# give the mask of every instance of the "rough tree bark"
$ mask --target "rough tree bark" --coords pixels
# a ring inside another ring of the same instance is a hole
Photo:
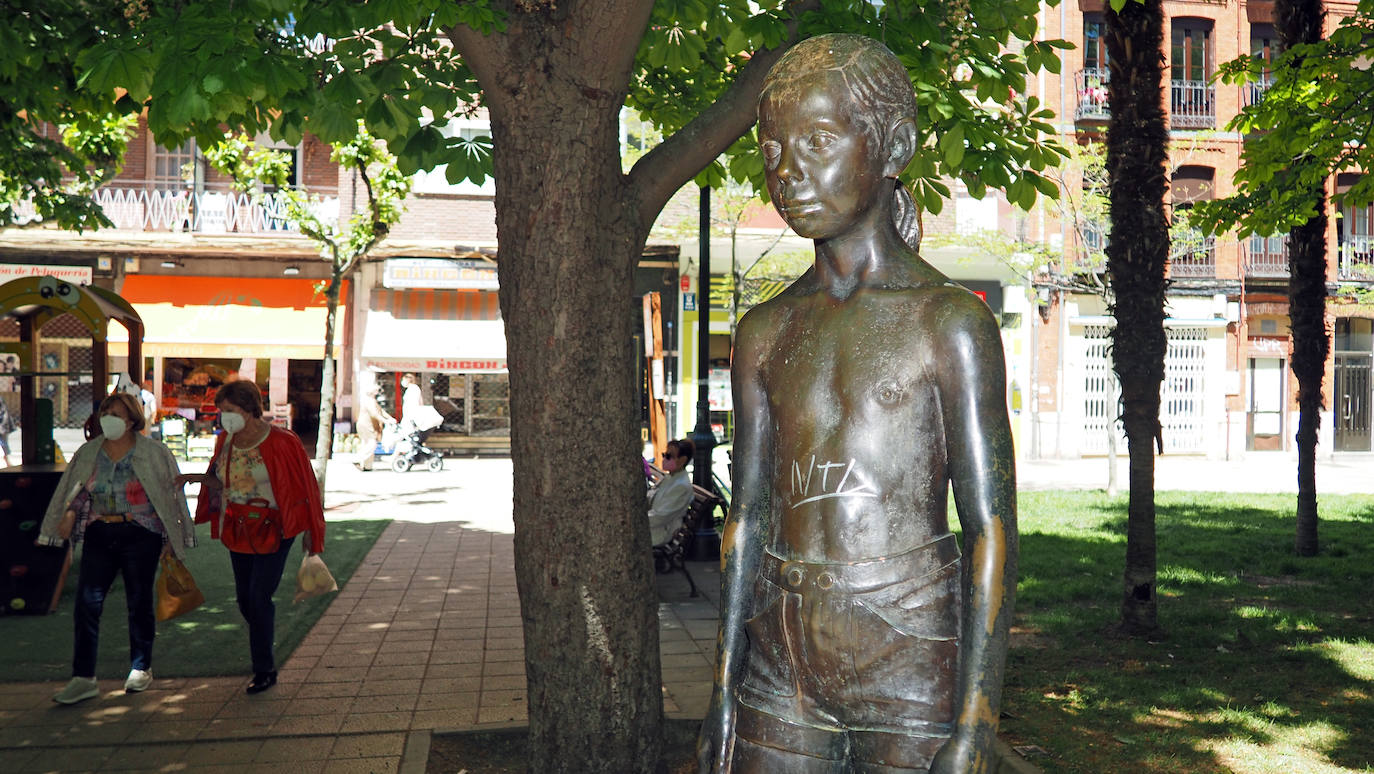
[[[1129,444],[1129,498],[1121,630],[1133,636],[1157,631],[1155,503],[1154,499],[1155,445],[1162,442],[1159,409],[1167,340],[1163,324],[1169,237],[1164,205],[1168,138],[1163,101],[1163,16],[1161,0],[1130,1],[1117,13],[1107,8],[1107,40],[1111,71],[1109,94],[1111,114],[1107,138],[1107,160],[1112,235],[1129,238],[1112,238],[1106,248],[1116,324],[1111,335],[1114,369],[1121,384],[1123,423]]]
[[[1330,339],[1325,320],[1327,260],[1326,251],[1326,197],[1322,191],[1317,193],[1317,214],[1289,233],[1289,311],[1292,339],[1291,368],[1298,383],[1299,418],[1296,439],[1298,454],[1298,491],[1296,507],[1295,549],[1298,556],[1315,556],[1318,552],[1318,510],[1315,470],[1320,414],[1323,407],[1322,386],[1330,350]],[[1278,0],[1275,4],[1275,18],[1278,34],[1284,47],[1319,41],[1323,35],[1324,6],[1321,0]]]
[[[662,707],[657,618],[636,421],[638,410],[630,368],[633,359],[633,272],[653,222],[668,198],[750,127],[762,77],[786,47],[756,53],[725,95],[637,163],[631,174],[621,174],[618,125],[635,56],[653,5],[649,0],[608,0],[598,3],[555,3],[550,0],[511,0],[505,30],[484,35],[465,27],[452,27],[447,34],[477,76],[490,114],[494,153],[501,308],[506,328],[511,394],[516,576],[523,622],[530,736],[529,771],[622,774],[655,771],[662,733]]]

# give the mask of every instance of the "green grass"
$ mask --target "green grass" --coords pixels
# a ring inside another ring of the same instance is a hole
[[[1050,754],[1035,761],[1048,772],[1225,773],[1245,774],[1374,772],[1374,539],[1374,498],[1362,496],[1321,497],[1321,555],[1305,560],[1293,554],[1293,495],[1161,493],[1157,498],[1159,620],[1165,635],[1150,642],[1115,636],[1123,585],[1126,500],[1097,493],[1022,493],[1019,502],[1021,557],[1017,625],[1007,676],[1002,733],[1012,744],[1038,745]]]
[[[188,552],[187,563],[207,601],[190,614],[158,624],[153,663],[153,674],[163,677],[194,677],[251,674],[246,627],[236,605],[233,578],[227,551],[219,542],[208,539],[208,527],[200,526],[200,546]],[[0,631],[6,646],[0,649],[0,681],[66,680],[70,676],[73,634],[73,607],[80,554],[75,558],[57,611],[45,616],[14,615],[0,618]],[[329,594],[294,604],[295,575],[303,555],[296,540],[276,596],[276,656],[280,665],[296,648],[336,595]],[[329,521],[324,558],[341,588],[389,522],[384,520]],[[106,600],[101,626],[97,678],[122,680],[129,670],[126,606],[122,580],[117,580]]]

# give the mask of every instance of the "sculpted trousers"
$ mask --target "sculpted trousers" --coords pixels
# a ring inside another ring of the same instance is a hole
[[[734,772],[799,771],[923,772],[953,731],[961,611],[959,550],[953,535],[948,535],[897,556],[850,563],[795,562],[765,553],[756,589],[755,616],[747,623],[750,641],[747,667],[737,696],[740,707],[736,728]]]

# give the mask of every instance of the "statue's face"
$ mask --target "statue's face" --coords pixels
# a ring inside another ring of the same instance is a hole
[[[768,188],[775,207],[797,234],[811,239],[827,239],[848,233],[857,228],[873,228],[877,217],[890,217],[889,187],[883,187],[883,152],[870,139],[855,116],[859,109],[842,80],[834,72],[818,72],[790,82],[774,84],[760,103],[758,137],[764,155]]]

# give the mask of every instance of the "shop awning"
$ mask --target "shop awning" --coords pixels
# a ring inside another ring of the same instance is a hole
[[[503,322],[498,320],[420,319],[399,317],[386,310],[374,309],[368,314],[361,352],[363,365],[385,371],[437,372],[444,373],[485,372],[504,372],[506,368],[506,345]]]
[[[154,357],[255,358],[322,359],[326,312],[323,296],[314,292],[314,280],[300,279],[150,276],[138,275],[129,277],[119,293],[135,307],[145,324],[143,355]],[[334,341],[336,356],[341,355],[340,345],[347,309],[342,303],[338,308]],[[111,354],[124,354],[123,331],[112,331]]]

